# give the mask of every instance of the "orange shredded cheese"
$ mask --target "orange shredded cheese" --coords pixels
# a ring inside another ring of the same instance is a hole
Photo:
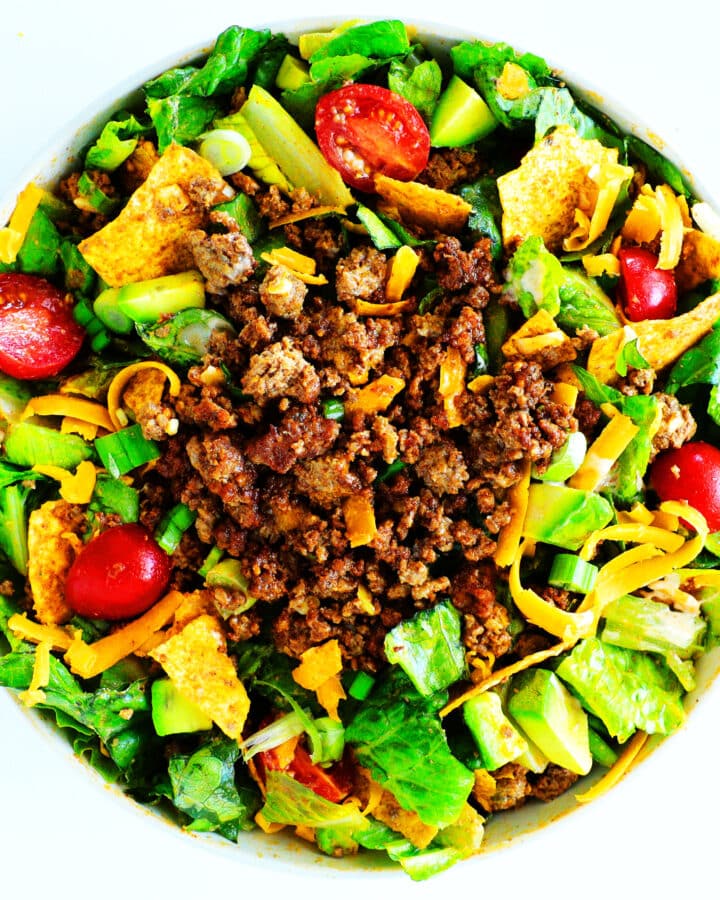
[[[181,384],[179,376],[168,366],[163,363],[154,361],[145,361],[129,365],[116,374],[108,387],[107,402],[108,412],[114,429],[119,429],[127,425],[127,419],[121,407],[122,394],[129,383],[138,372],[148,369],[158,369],[167,377],[169,384],[168,390],[171,396],[177,396],[180,390]]]
[[[99,430],[97,425],[69,416],[64,416],[61,421],[60,429],[61,433],[66,434],[71,433],[79,435],[88,441],[93,441],[97,435]]]
[[[370,591],[364,584],[360,584],[357,591],[356,602],[361,611],[366,615],[376,615],[376,610],[373,601],[372,595]]]
[[[668,185],[659,185],[655,191],[662,230],[659,255],[657,269],[673,269],[679,264],[684,236],[684,226],[682,210],[678,204],[676,196]]]
[[[475,394],[482,395],[486,394],[493,384],[495,379],[494,376],[487,374],[481,374],[472,379],[467,385],[467,390]]]
[[[563,242],[563,249],[572,252],[585,249],[603,233],[608,223],[622,186],[635,175],[632,167],[622,165],[611,159],[606,158],[591,167],[587,176],[598,187],[590,217],[587,213],[591,210],[575,209],[576,228]]]
[[[339,701],[347,697],[341,683],[339,675],[335,675],[328,679],[316,689],[316,695],[319,703],[325,710],[330,718],[339,723],[340,719],[338,712]]]
[[[651,243],[659,233],[661,226],[660,217],[654,192],[648,185],[643,185],[626,218],[621,235],[629,240],[641,243]]]
[[[377,534],[377,529],[373,504],[367,496],[360,494],[346,498],[343,504],[343,512],[346,529],[346,534],[352,548],[369,544]]]
[[[523,68],[515,63],[511,62],[506,62],[501,73],[496,82],[496,89],[501,96],[508,100],[516,100],[525,96],[530,92],[530,88],[527,71]]]
[[[594,786],[584,793],[574,795],[579,803],[586,803],[597,798],[620,781],[629,770],[644,746],[648,738],[648,734],[642,731],[637,731],[614,764],[608,771]]]
[[[33,183],[29,183],[20,193],[14,210],[7,227],[0,229],[0,262],[10,265],[14,262],[23,243],[33,217],[43,195],[43,190]]]
[[[464,392],[467,366],[459,350],[451,345],[447,350],[444,358],[440,366],[439,383],[439,392],[444,400],[444,407],[449,427],[456,427],[463,424],[464,420],[457,406],[457,401]]]
[[[612,253],[603,253],[605,254],[591,255],[589,254],[582,257],[582,263],[585,270],[586,274],[592,277],[599,277],[605,274],[616,276],[620,276],[620,265],[618,257]]]
[[[512,515],[510,522],[504,526],[499,535],[494,556],[496,564],[500,567],[510,566],[518,556],[524,523],[529,500],[529,491],[531,472],[531,465],[529,460],[525,460],[523,473],[521,479],[510,488],[508,497]]]
[[[106,408],[101,404],[94,401],[63,394],[50,394],[32,398],[28,403],[22,415],[23,420],[33,415],[69,417],[111,431],[115,430],[115,426]]]
[[[142,645],[157,631],[169,623],[184,598],[183,594],[177,591],[171,591],[140,617],[122,628],[89,645],[79,637],[74,640],[64,656],[73,673],[87,679],[99,674],[131,654]]]
[[[410,284],[415,274],[419,261],[419,255],[410,247],[403,244],[389,262],[385,288],[386,299],[392,302],[399,301]]]
[[[345,216],[345,211],[343,208],[324,205],[287,214],[274,219],[268,223],[268,228],[273,229],[280,227],[310,218],[316,218],[334,214]]]
[[[30,619],[24,614],[13,614],[8,621],[8,626],[13,633],[20,638],[37,644],[46,643],[50,645],[51,649],[62,651],[68,650],[74,638],[70,632],[61,626],[38,623]]]
[[[316,275],[316,262],[314,258],[300,253],[288,247],[282,247],[261,254],[261,258],[272,265],[282,265],[291,270],[295,276],[305,283],[319,285],[327,284],[327,279],[322,275]]]
[[[394,399],[405,387],[404,379],[387,375],[383,375],[361,389],[353,400],[346,402],[345,407],[347,412],[361,411],[367,413],[375,413],[386,410]]]
[[[440,717],[444,717],[461,706],[470,698],[478,695],[503,682],[512,676],[526,669],[539,664],[564,652],[572,647],[573,641],[564,641],[549,648],[532,653],[513,663],[494,672],[486,679],[470,687],[440,710]]]
[[[413,308],[413,302],[409,300],[385,303],[375,303],[359,299],[353,301],[353,310],[358,315],[366,315],[378,317],[385,317],[399,315]]]
[[[269,822],[260,810],[255,814],[254,821],[265,834],[274,834],[282,830],[287,826],[283,823]]]
[[[79,463],[74,474],[67,470],[57,466],[49,465],[35,465],[32,470],[61,482],[59,492],[61,497],[69,503],[78,504],[85,504],[89,503],[95,487],[97,471],[93,463],[85,459]]]
[[[38,645],[36,650],[32,677],[28,689],[19,695],[22,702],[29,707],[42,703],[47,698],[42,688],[48,685],[50,677],[50,660],[51,642],[41,641]]]
[[[613,465],[639,431],[638,427],[629,417],[622,414],[617,414],[608,423],[587,451],[585,458],[576,472],[568,481],[568,485],[573,488],[589,491],[594,491],[600,486],[608,475]]]
[[[554,385],[551,395],[551,400],[556,403],[561,403],[569,407],[570,410],[574,410],[579,392],[579,387],[571,383],[557,382]]]

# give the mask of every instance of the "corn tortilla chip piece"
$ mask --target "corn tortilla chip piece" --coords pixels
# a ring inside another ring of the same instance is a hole
[[[385,202],[385,209],[395,211],[402,222],[411,225],[417,226],[429,233],[456,233],[462,230],[467,222],[472,206],[457,195],[416,182],[405,182],[396,180],[379,174],[375,179],[375,190]]]
[[[61,499],[47,502],[31,512],[28,527],[28,579],[37,618],[43,625],[63,624],[71,618],[72,612],[64,599],[64,588],[68,572],[82,544],[78,533],[80,522],[80,508]]]
[[[146,180],[132,195],[127,204],[115,219],[78,245],[85,259],[109,286],[117,286],[185,271],[195,266],[185,235],[204,224],[209,208],[232,197],[234,193],[214,167],[190,149],[172,143],[152,168]]]
[[[709,332],[720,317],[720,292],[709,297],[688,313],[665,320],[648,320],[632,323],[632,327],[637,335],[639,351],[652,369],[659,371],[674,363],[682,354]],[[626,339],[624,331],[620,330],[598,339],[593,344],[589,354],[587,370],[603,383],[610,384],[617,380],[616,359]]]
[[[555,252],[562,249],[562,242],[575,228],[575,210],[589,207],[588,199],[597,196],[598,187],[588,174],[593,165],[617,164],[618,149],[607,149],[595,139],[587,140],[578,136],[570,126],[561,125],[535,145],[523,158],[519,167],[500,177],[497,182],[503,214],[502,222],[503,240],[506,247],[514,247],[531,235],[541,236],[548,250]]]
[[[694,229],[685,232],[680,259],[675,274],[678,290],[682,292],[691,290],[707,280],[713,278],[720,278],[720,242],[708,234],[698,230]]]
[[[214,721],[225,734],[233,739],[240,740],[250,704],[245,687],[239,679],[234,665],[226,651],[225,637],[220,623],[214,616],[203,614],[189,622],[182,631],[151,651],[149,655],[161,665],[180,693],[193,702]]]
[[[511,359],[520,357],[533,359],[545,370],[576,359],[577,353],[570,338],[559,328],[550,314],[545,310],[540,309],[515,332],[510,336],[502,346],[502,351],[506,358]]]

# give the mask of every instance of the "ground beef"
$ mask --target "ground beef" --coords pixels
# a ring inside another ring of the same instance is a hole
[[[257,526],[260,521],[257,510],[258,493],[255,485],[256,475],[254,466],[229,436],[223,434],[202,439],[195,437],[191,438],[187,445],[187,456],[194,469],[198,472],[208,490],[219,498],[230,516],[243,528],[252,528]]]
[[[552,801],[567,790],[578,781],[579,775],[557,765],[550,763],[544,772],[536,776],[531,776],[531,792],[533,797],[545,802]]]
[[[660,421],[657,430],[652,439],[651,462],[659,453],[672,448],[678,448],[691,439],[695,434],[697,426],[688,406],[680,403],[677,398],[671,395],[661,393],[655,395],[660,405]]]
[[[295,469],[297,489],[321,507],[330,508],[336,505],[337,501],[356,493],[361,490],[362,484],[357,475],[351,471],[348,459],[343,454],[327,454],[319,459],[312,460],[298,464]]]
[[[310,403],[316,400],[320,391],[320,383],[317,373],[311,364],[307,362],[291,338],[286,337],[251,358],[247,373],[243,376],[241,384],[244,392],[252,396],[261,407],[270,399],[282,397],[292,397],[303,403]]]
[[[490,247],[490,242],[486,239],[481,239],[468,251],[463,250],[457,237],[446,236],[436,244],[433,255],[436,266],[436,273],[439,285],[447,291],[459,291],[469,286],[481,285],[486,287],[494,280]]]
[[[221,234],[209,234],[197,228],[186,236],[196,265],[205,279],[207,292],[214,294],[223,294],[231,287],[244,282],[252,273],[256,265],[252,250],[245,236],[240,231]]]
[[[276,472],[283,474],[289,471],[299,460],[310,459],[320,456],[330,449],[339,434],[340,426],[337,422],[318,415],[314,407],[308,406],[292,407],[283,417],[278,426],[271,425],[265,433],[249,440],[246,446],[247,456],[254,464],[266,466]]]
[[[451,441],[443,440],[426,448],[416,463],[415,470],[418,476],[436,495],[451,494],[457,494],[462,488],[469,476],[467,466],[462,453]]]
[[[338,261],[336,271],[336,291],[338,300],[352,306],[355,300],[370,300],[381,301],[384,297],[384,287],[387,267],[385,255],[371,246],[361,246],[353,249],[348,256]]]
[[[476,180],[482,169],[482,163],[476,151],[465,148],[442,148],[432,150],[426,167],[417,180],[437,189],[449,191],[459,185]]]
[[[527,779],[528,771],[525,767],[511,762],[492,773],[495,783],[495,793],[489,800],[487,808],[489,812],[496,812],[511,809],[523,805],[531,794],[532,788]]]
[[[260,298],[269,314],[283,318],[294,318],[300,315],[307,292],[307,287],[299,278],[286,267],[281,265],[275,265],[270,268],[266,274],[260,287]]]

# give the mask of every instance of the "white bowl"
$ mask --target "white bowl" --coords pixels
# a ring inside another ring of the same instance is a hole
[[[513,898],[533,889],[538,896],[593,895],[594,879],[607,878],[605,889],[625,897],[633,886],[661,897],[670,895],[670,886],[699,887],[714,869],[706,811],[720,795],[712,774],[720,735],[720,689],[707,690],[720,664],[718,652],[700,666],[698,692],[687,700],[691,707],[702,692],[708,694],[681,733],[671,738],[610,794],[567,818],[564,814],[575,806],[572,791],[548,806],[537,804],[495,818],[488,829],[488,852],[510,843],[510,848],[482,855],[421,886],[411,884],[396,868],[372,870],[365,859],[334,861],[295,842],[256,833],[242,837],[240,845],[184,834],[106,788],[96,774],[74,759],[67,742],[0,690],[0,791],[5,802],[0,820],[1,876],[34,885],[33,897],[45,883],[57,898],[74,895],[73,886],[102,882],[102,896],[126,896],[125,867],[144,868],[139,896],[189,896],[225,882],[225,890],[282,890],[284,886],[301,885],[301,897],[376,890],[405,894],[473,886],[503,893],[510,878]],[[51,0],[34,4],[50,18],[26,28],[26,37],[19,39],[11,21],[0,35],[0,83],[21,70],[31,81],[14,78],[13,103],[3,117],[4,163],[0,176],[0,222],[6,219],[22,186],[32,178],[50,184],[69,167],[92,134],[138,85],[171,64],[197,56],[229,24],[255,25],[266,21],[257,10],[250,16],[221,2],[199,23],[181,14],[170,23],[161,9],[145,8],[143,22],[113,21],[97,49],[108,54],[97,74],[72,64],[102,32],[95,7],[83,1],[69,5],[88,17],[83,33],[64,28]],[[442,41],[483,36],[543,55],[623,125],[646,138],[658,133],[673,139],[661,149],[699,175],[694,187],[706,199],[720,198],[720,175],[712,163],[720,128],[705,138],[703,94],[662,78],[662,63],[678,50],[673,36],[651,28],[631,41],[617,41],[630,13],[620,0],[607,0],[586,33],[574,34],[568,11],[539,12],[532,3],[513,3],[512,13],[485,12],[471,28],[465,15],[453,11],[446,25],[420,25],[420,34],[435,33]],[[293,13],[288,2],[262,12],[275,30],[306,31],[348,17],[322,14],[289,29],[277,17]],[[52,115],[60,131],[28,167],[26,149]],[[392,15],[417,25],[421,10],[407,2],[362,13],[366,19]],[[632,48],[641,70],[630,99],[625,89],[634,69],[619,54]],[[695,84],[711,74],[710,57],[694,59]],[[148,53],[146,43],[162,29],[161,46]],[[613,39],[621,48],[611,55],[603,43]],[[72,91],[82,85],[84,101],[75,103]],[[441,11],[427,9],[424,20],[436,21]],[[78,113],[90,96],[97,97],[85,111]],[[621,874],[622,864],[632,861],[632,870]],[[68,70],[55,70],[58,58]],[[187,52],[168,51],[189,45]]]

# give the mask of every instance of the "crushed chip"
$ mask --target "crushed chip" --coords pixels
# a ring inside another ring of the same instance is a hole
[[[147,179],[133,194],[127,204],[115,219],[79,244],[82,255],[109,286],[117,286],[185,271],[193,267],[193,257],[185,238],[189,232],[202,226],[211,207],[232,197],[233,192],[214,167],[190,149],[172,143],[153,166]]]
[[[691,311],[671,319],[646,320],[633,323],[633,328],[637,335],[639,352],[653,370],[659,371],[672,364],[687,350],[709,332],[720,316],[720,293],[716,293],[703,301]],[[610,384],[617,380],[616,359],[625,342],[625,332],[621,330],[597,339],[593,344],[588,359],[587,370],[603,383]]]
[[[315,691],[328,679],[342,671],[342,661],[340,649],[337,639],[332,639],[319,646],[311,647],[302,654],[300,664],[293,670],[292,677],[301,686],[309,690]]]
[[[461,231],[468,219],[472,207],[459,196],[416,182],[405,182],[396,180],[379,174],[375,179],[375,190],[385,202],[382,210],[394,213],[403,223],[417,226],[429,233],[455,233]]]
[[[675,272],[677,286],[680,292],[689,291],[710,278],[720,278],[720,242],[709,234],[694,229],[685,231],[680,260]]]
[[[589,198],[597,199],[598,187],[589,174],[593,167],[617,166],[618,150],[605,148],[599,141],[582,139],[570,126],[561,125],[541,140],[525,155],[519,167],[500,177],[497,182],[503,214],[502,222],[503,240],[506,247],[512,247],[532,235],[539,235],[552,253],[562,249],[562,241],[576,229],[576,209],[591,208],[595,201],[588,203]]]
[[[225,638],[220,624],[214,616],[203,614],[189,622],[181,632],[151,651],[149,655],[161,665],[181,694],[194,703],[215,722],[228,737],[240,740],[250,704],[245,687],[239,679],[234,665],[227,653]]]
[[[81,540],[75,531],[77,524],[73,506],[63,499],[44,503],[30,513],[28,531],[28,579],[37,619],[43,624],[53,625],[66,623],[73,614],[64,599],[64,588],[67,575],[81,545]]]
[[[531,357],[545,370],[574,359],[578,356],[570,338],[559,328],[550,314],[546,310],[540,309],[503,343],[502,351],[506,358]]]

